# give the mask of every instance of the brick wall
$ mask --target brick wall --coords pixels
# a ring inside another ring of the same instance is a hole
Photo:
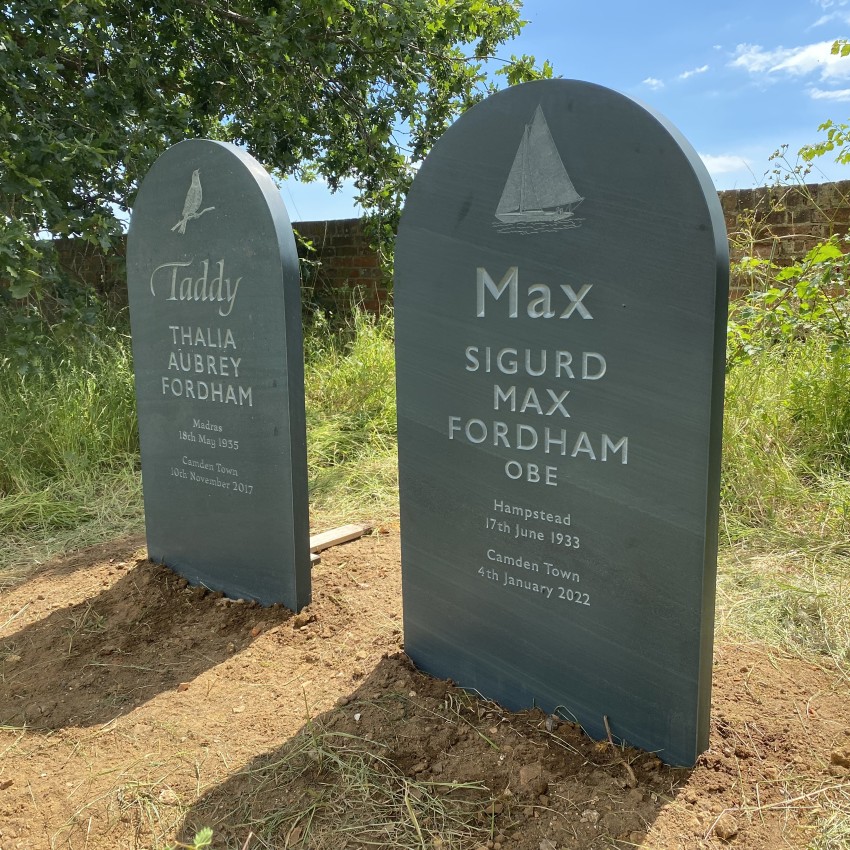
[[[60,268],[73,279],[88,282],[112,306],[118,308],[126,306],[127,302],[125,250],[126,245],[123,241],[115,254],[107,256],[98,248],[91,244],[78,239],[55,239],[54,243]]]
[[[343,311],[353,303],[359,303],[368,310],[378,312],[389,300],[386,277],[381,268],[378,254],[372,249],[359,219],[294,222],[293,227],[299,236],[298,251],[302,261],[302,290],[304,299],[332,312]]]
[[[801,187],[778,187],[723,191],[719,193],[730,241],[730,252],[734,261],[746,256],[770,259],[782,266],[801,256],[818,242],[834,234],[844,236],[850,227],[850,180],[832,183],[812,184]]]
[[[833,234],[844,235],[850,230],[850,181],[796,187],[762,188],[719,192],[730,241],[730,252],[734,262],[748,255],[768,258],[781,265],[799,257],[815,244]],[[375,312],[389,301],[387,282],[376,253],[370,246],[359,219],[295,222],[293,226],[300,236],[298,248],[302,262],[304,303],[308,306],[319,306],[334,314],[356,302]],[[114,305],[127,304],[123,254],[108,258],[92,247],[75,240],[58,240],[56,244],[63,267],[74,275],[90,282]],[[743,284],[733,279],[733,291],[743,289]]]
[[[389,300],[386,277],[380,266],[379,256],[371,247],[359,219],[309,222],[294,222],[293,227],[298,232],[297,247],[302,263],[302,297],[307,309],[318,306],[331,313],[343,312],[356,302],[368,310],[378,312]],[[54,242],[62,269],[74,278],[88,282],[114,307],[123,307],[127,304],[125,258],[125,244],[115,256],[108,257],[92,245],[76,239],[59,239]]]

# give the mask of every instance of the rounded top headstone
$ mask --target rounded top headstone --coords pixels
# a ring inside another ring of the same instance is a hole
[[[149,555],[196,583],[237,596],[299,608],[311,599],[299,269],[294,237],[280,193],[268,173],[250,154],[232,145],[209,140],[187,140],[165,151],[147,173],[136,196],[127,245],[127,271]]]
[[[168,148],[155,162],[142,181],[134,203],[129,232],[130,241],[147,245],[144,239],[155,236],[158,243],[173,243],[176,247],[191,246],[200,240],[204,247],[217,239],[229,244],[236,238],[267,244],[278,252],[282,242],[285,254],[289,254],[292,237],[289,217],[279,191],[263,166],[246,151],[230,143],[204,139],[189,139]],[[269,227],[277,231],[277,239],[268,240]]]
[[[576,80],[547,80],[507,88],[464,112],[436,144],[414,180],[400,223],[395,256],[395,311],[405,648],[416,664],[435,675],[449,677],[509,707],[564,708],[592,734],[605,737],[602,718],[609,718],[614,735],[678,764],[691,764],[707,742],[723,388],[728,252],[721,206],[703,163],[677,130],[656,112],[615,91]]]

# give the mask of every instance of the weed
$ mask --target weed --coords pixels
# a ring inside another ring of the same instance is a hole
[[[169,846],[166,850],[177,850],[178,847],[182,850],[202,850],[212,845],[213,830],[209,828],[203,828],[196,832],[190,844],[178,843]]]

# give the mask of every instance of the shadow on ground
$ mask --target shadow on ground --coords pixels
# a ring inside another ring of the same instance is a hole
[[[169,569],[141,559],[129,562],[122,575],[104,589],[71,606],[62,607],[0,639],[0,725],[46,729],[103,724],[126,713],[158,695],[191,680],[248,646],[254,637],[251,626],[258,619],[252,603],[235,604],[199,587],[191,588]],[[293,616],[291,611],[276,607],[261,610],[265,628],[281,624]],[[39,574],[48,577],[68,573],[76,569],[73,557]],[[92,560],[92,550],[86,550],[85,560]]]
[[[573,724],[532,711],[513,713],[416,671],[403,653],[382,659],[355,690],[332,710],[315,717],[282,746],[251,761],[246,767],[203,795],[184,818],[181,840],[188,842],[199,828],[214,828],[214,848],[353,848],[358,847],[485,848],[581,850],[639,845],[662,807],[688,779],[690,771],[667,767],[651,754],[591,741]]]

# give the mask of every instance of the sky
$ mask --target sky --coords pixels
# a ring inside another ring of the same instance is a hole
[[[822,137],[817,127],[829,117],[837,122],[850,119],[850,59],[830,55],[833,40],[850,37],[850,0],[582,0],[524,0],[522,17],[529,22],[519,37],[498,49],[499,57],[527,54],[551,61],[556,76],[596,83],[622,92],[661,113],[679,129],[701,156],[718,189],[749,188],[771,182],[772,154],[786,144],[790,165],[796,165],[799,148]],[[332,196],[323,182],[303,186],[289,179],[281,190],[291,218],[296,221],[351,217],[359,214],[349,187]],[[806,182],[850,179],[850,166],[839,166],[828,155],[816,160]]]

